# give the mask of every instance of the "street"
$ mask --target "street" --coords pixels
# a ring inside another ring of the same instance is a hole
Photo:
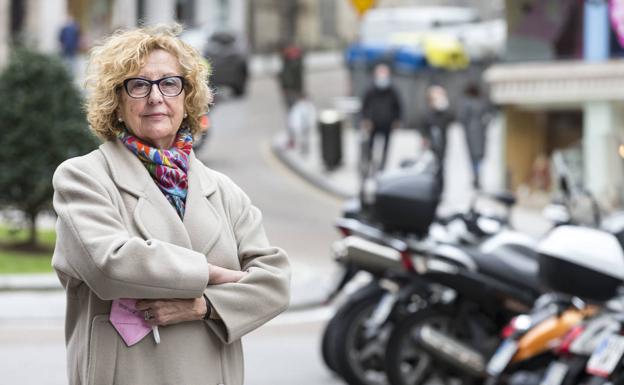
[[[266,231],[273,244],[280,246],[288,252],[293,268],[293,294],[298,303],[319,302],[325,293],[334,270],[334,265],[329,253],[331,242],[339,236],[332,226],[334,218],[339,214],[341,201],[309,185],[295,176],[274,158],[269,147],[274,133],[284,129],[285,119],[281,95],[273,77],[259,77],[250,82],[247,95],[241,99],[226,98],[219,100],[210,117],[212,126],[209,140],[196,155],[210,167],[231,177],[263,212]],[[46,292],[0,292],[0,383],[25,385],[36,384],[59,385],[65,384],[65,354],[63,330],[64,295],[62,291]],[[339,384],[322,363],[320,355],[320,336],[325,322],[331,315],[331,309],[319,307],[308,310],[289,311],[244,338],[246,373],[246,385],[272,384]],[[340,70],[317,72],[308,76],[308,88],[312,97],[322,106],[325,101],[343,93],[344,73]]]

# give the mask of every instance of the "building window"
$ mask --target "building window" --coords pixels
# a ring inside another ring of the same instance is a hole
[[[195,26],[195,0],[176,0],[176,6],[175,10],[176,14],[176,20],[183,24],[187,27],[191,27]]]
[[[333,0],[319,0],[320,28],[321,36],[334,38],[337,36],[336,23],[336,2]]]
[[[21,0],[11,0],[10,7],[10,37],[12,42],[15,43],[19,41],[21,33],[23,29],[25,8],[25,2]]]
[[[139,20],[139,24],[144,24],[144,23],[146,16],[146,0],[138,0],[136,4],[137,4],[137,19]]]

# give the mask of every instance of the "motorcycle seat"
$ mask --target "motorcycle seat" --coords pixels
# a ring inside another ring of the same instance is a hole
[[[504,245],[495,249],[490,253],[483,253],[477,250],[469,250],[468,253],[476,263],[478,271],[482,273],[507,283],[533,291],[537,293],[541,292],[538,275],[539,271],[539,267],[536,250],[518,245]]]

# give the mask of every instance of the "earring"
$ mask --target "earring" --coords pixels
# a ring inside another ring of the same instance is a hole
[[[184,113],[184,118],[187,118],[188,114],[187,116],[187,113]]]
[[[121,123],[123,122],[123,119],[120,117],[118,117],[118,122]]]

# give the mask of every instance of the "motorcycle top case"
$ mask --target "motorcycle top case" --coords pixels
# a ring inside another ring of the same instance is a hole
[[[373,218],[383,226],[386,231],[397,231],[422,235],[427,234],[429,228],[435,217],[436,210],[440,200],[440,183],[435,173],[425,172],[416,168],[405,168],[382,174],[376,178],[376,186],[375,197],[370,209]]]
[[[585,300],[596,301],[605,301],[613,298],[616,294],[618,286],[624,281],[624,252],[616,237],[608,232],[579,226],[560,226],[551,231],[538,245],[539,273],[540,281],[550,289],[562,293],[580,297]]]

